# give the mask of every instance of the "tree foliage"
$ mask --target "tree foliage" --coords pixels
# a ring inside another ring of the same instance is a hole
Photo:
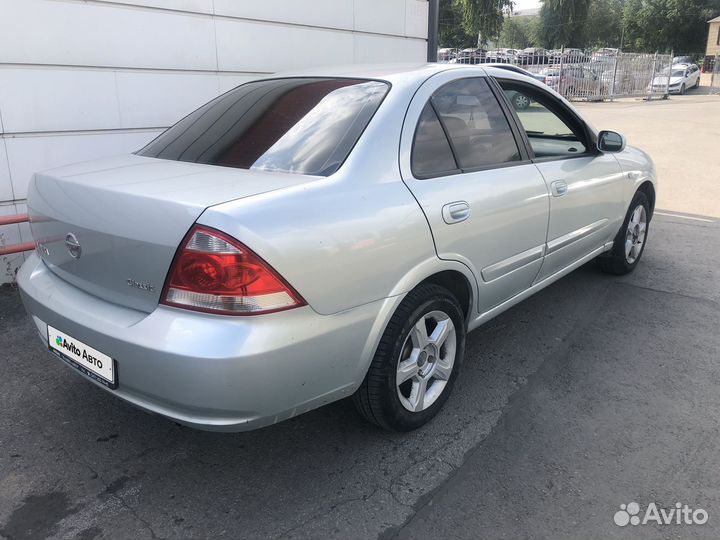
[[[540,12],[540,21],[539,38],[545,48],[558,48],[562,46],[571,47],[583,47],[586,42],[586,31],[591,0],[544,0]]]
[[[477,33],[467,31],[464,21],[464,10],[462,5],[456,0],[441,0],[439,4],[439,34],[438,39],[440,47],[448,47],[465,48],[477,46]]]
[[[593,0],[590,4],[585,31],[585,44],[580,47],[608,47],[619,48],[622,40],[623,8],[625,0]]]
[[[505,20],[500,34],[499,45],[507,48],[522,49],[527,47],[538,46],[539,42],[537,37],[539,22],[538,17],[510,17]]]
[[[623,20],[625,50],[652,52],[658,51],[662,52],[691,53],[704,51],[708,29],[707,21],[720,13],[720,2],[716,0],[627,0],[624,7]]]
[[[479,36],[479,42],[483,43],[498,36],[503,25],[505,14],[512,10],[513,0],[455,0],[462,9],[463,13],[463,26],[468,33]]]
[[[440,0],[440,45],[448,47],[470,47],[476,45],[479,34],[481,43],[499,37],[499,42],[506,47],[542,46],[546,48],[569,47],[619,47],[622,40],[624,51],[653,52],[699,53],[704,51],[708,29],[707,20],[720,15],[720,0],[543,0],[539,17],[505,17],[512,8],[512,0]]]

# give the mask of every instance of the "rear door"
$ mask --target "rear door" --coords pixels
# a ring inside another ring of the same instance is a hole
[[[589,130],[583,121],[560,100],[548,92],[534,85],[500,78],[498,82],[508,96],[513,92],[522,91],[532,98],[532,106],[516,113],[527,137],[535,165],[544,179],[550,194],[550,213],[545,260],[537,280],[544,279],[602,246],[614,237],[624,216],[624,175],[615,157],[599,152]]]
[[[516,125],[509,121],[507,107],[499,102],[500,91],[484,77],[477,77],[477,70],[455,70],[433,76],[417,92],[409,108],[402,134],[400,163],[403,179],[420,204],[431,227],[438,256],[443,259],[461,261],[472,270],[478,282],[480,313],[490,309],[529,287],[533,282],[541,266],[549,213],[547,188],[537,168],[530,162]]]

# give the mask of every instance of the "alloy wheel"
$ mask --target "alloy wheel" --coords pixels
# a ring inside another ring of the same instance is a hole
[[[644,205],[638,205],[631,215],[628,225],[625,242],[625,254],[626,260],[629,264],[633,264],[641,254],[646,236],[647,226],[647,214]]]
[[[449,315],[441,311],[432,311],[422,316],[410,330],[405,340],[398,360],[396,378],[397,394],[403,407],[412,412],[419,412],[427,409],[435,402],[445,389],[453,371],[457,348],[457,339],[455,326]]]
[[[525,95],[517,93],[514,99],[515,105],[516,108],[521,110],[527,108],[529,105],[529,100]]]

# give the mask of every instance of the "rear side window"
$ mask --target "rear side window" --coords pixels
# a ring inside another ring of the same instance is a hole
[[[462,170],[489,166],[520,160],[520,153],[509,124],[496,98],[483,78],[468,78],[451,82],[438,89],[430,99],[450,138],[457,162]]]
[[[346,159],[388,91],[390,85],[379,81],[333,78],[289,78],[249,82],[215,99],[191,114],[163,133],[138,153],[142,156],[256,170],[277,171],[312,175],[327,176],[335,172]]]
[[[411,168],[414,176],[419,178],[424,177],[456,173],[458,169],[449,143],[442,126],[430,102],[428,102],[422,112],[416,129],[411,158]]]

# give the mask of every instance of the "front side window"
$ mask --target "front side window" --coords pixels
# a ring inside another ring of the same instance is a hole
[[[513,104],[513,99],[519,92],[530,99],[530,105],[526,108],[515,111],[527,136],[536,157],[569,157],[583,154],[587,152],[587,147],[581,126],[570,118],[562,114],[559,105],[551,96],[540,90],[530,86],[507,80],[498,80],[509,101]]]
[[[142,156],[255,170],[275,171],[324,176],[332,174],[342,165],[390,88],[387,83],[369,80],[332,78],[287,78],[249,82],[215,99],[191,114],[163,133],[138,153]]]

